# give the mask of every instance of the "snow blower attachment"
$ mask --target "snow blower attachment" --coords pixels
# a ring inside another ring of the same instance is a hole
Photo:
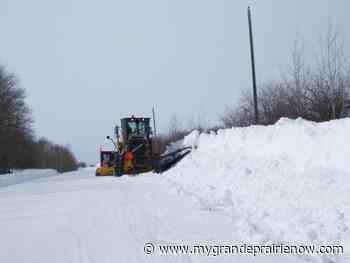
[[[100,165],[96,170],[96,176],[100,176],[111,175],[120,176],[124,174],[136,174],[153,171],[157,173],[161,173],[171,168],[191,152],[191,147],[185,147],[162,155],[154,151],[154,147],[151,135],[150,118],[137,118],[133,116],[130,118],[125,118],[121,119],[121,139],[119,132],[120,128],[117,126],[115,129],[115,140],[108,136],[107,139],[111,141],[115,147],[115,151],[100,151]]]

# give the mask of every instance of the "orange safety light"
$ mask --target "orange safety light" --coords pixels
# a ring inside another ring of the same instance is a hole
[[[125,160],[129,160],[130,161],[134,159],[134,156],[132,152],[130,151],[128,152],[126,152],[125,156]]]

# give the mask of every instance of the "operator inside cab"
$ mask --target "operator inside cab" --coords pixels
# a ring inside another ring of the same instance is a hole
[[[145,125],[143,121],[140,121],[136,119],[134,120],[132,120],[127,123],[127,127],[128,137],[130,138],[132,136],[144,136],[145,134]]]

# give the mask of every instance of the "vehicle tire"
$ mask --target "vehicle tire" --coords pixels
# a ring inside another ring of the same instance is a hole
[[[119,172],[117,172],[116,174],[115,172],[115,177],[121,177],[123,174]]]

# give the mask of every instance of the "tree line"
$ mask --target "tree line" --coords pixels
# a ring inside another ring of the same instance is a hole
[[[337,30],[330,24],[326,33],[318,42],[319,46],[314,53],[312,61],[307,63],[307,56],[305,52],[304,44],[296,39],[292,56],[292,62],[286,74],[282,74],[281,79],[268,82],[258,87],[258,94],[259,124],[265,125],[274,123],[282,117],[295,118],[301,117],[307,120],[319,122],[327,121],[344,117],[349,114],[350,100],[350,65],[346,59],[341,39]],[[225,127],[240,126],[247,126],[254,123],[254,105],[251,93],[244,90],[238,103],[235,107],[228,107],[222,118]]]
[[[300,117],[304,119],[317,122],[321,122],[350,116],[350,63],[347,61],[340,35],[337,29],[330,23],[326,33],[318,40],[318,47],[311,52],[307,53],[305,49],[305,44],[296,38],[291,56],[291,62],[285,73],[281,74],[280,79],[270,81],[258,86],[258,95],[259,125],[268,125],[273,124],[283,117],[294,119]],[[221,128],[252,126],[255,122],[253,97],[251,89],[246,89],[242,92],[238,101],[235,105],[227,107],[225,112],[220,116],[221,125],[210,127],[204,123],[200,118],[196,121],[192,118],[185,128],[179,119],[175,114],[170,118],[167,132],[157,137],[157,147],[159,147],[161,152],[165,150],[167,145],[182,139],[193,130],[196,129],[202,132],[216,131]],[[307,63],[309,57],[313,58]]]
[[[74,156],[69,147],[55,144],[44,138],[36,139],[34,131],[32,128],[33,120],[31,111],[25,101],[25,90],[19,86],[18,81],[14,74],[7,72],[4,67],[0,66],[0,168],[12,168],[16,169],[35,168],[50,168],[55,169],[60,172],[63,172],[77,169],[77,161]]]

